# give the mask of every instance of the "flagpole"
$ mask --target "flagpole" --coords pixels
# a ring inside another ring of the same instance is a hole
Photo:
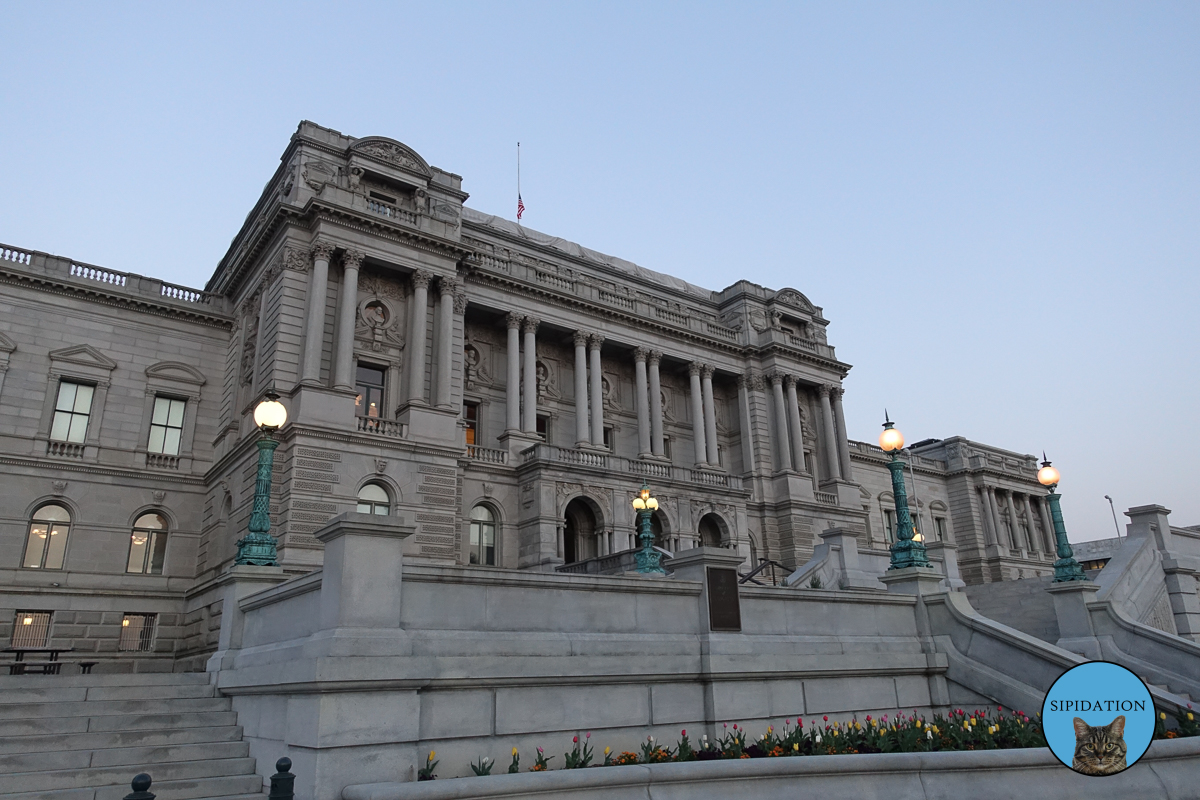
[[[524,208],[520,190],[520,143],[518,140],[517,145],[517,174],[518,194],[517,213],[516,215],[518,224],[520,223]]]

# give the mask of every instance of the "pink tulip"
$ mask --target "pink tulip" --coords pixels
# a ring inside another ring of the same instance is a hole
[[[587,732],[585,735],[585,739],[590,739],[590,732]]]
[[[733,725],[733,729],[736,731],[738,728],[737,724],[736,723]]]
[[[578,743],[578,737],[577,735],[573,737],[573,743]]]
[[[681,731],[681,735],[684,736],[686,736],[686,729],[682,729]]]
[[[543,749],[541,747],[537,747],[537,751],[540,753],[543,753]]]
[[[802,719],[799,719],[799,717],[797,721],[798,727],[802,727],[803,725]]]

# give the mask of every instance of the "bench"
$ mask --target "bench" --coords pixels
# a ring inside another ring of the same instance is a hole
[[[63,663],[58,660],[59,653],[70,652],[74,648],[42,647],[9,647],[4,650],[15,654],[14,661],[9,665],[10,675],[36,674],[55,675],[59,674]],[[46,655],[46,661],[26,661],[24,657],[28,654]],[[84,672],[91,671],[89,666]]]

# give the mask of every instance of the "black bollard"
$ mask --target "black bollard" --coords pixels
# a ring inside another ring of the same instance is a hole
[[[270,787],[269,800],[294,800],[294,784],[295,776],[289,772],[292,765],[290,758],[285,757],[278,760],[276,764],[277,773],[270,777]],[[125,800],[133,800],[131,797]]]
[[[125,796],[124,800],[155,800],[155,795],[149,791],[152,781],[151,775],[144,773],[140,773],[134,777],[131,783],[132,793]]]

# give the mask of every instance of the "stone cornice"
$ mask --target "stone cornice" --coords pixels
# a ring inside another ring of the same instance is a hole
[[[81,463],[72,461],[11,455],[2,455],[0,459],[0,464],[21,467],[20,474],[38,474],[42,471],[51,470],[60,472],[83,473],[90,475],[102,475],[127,479],[135,479],[149,483],[166,483],[196,486],[201,489],[207,484],[203,474],[193,474],[174,473],[170,471],[128,467],[117,467],[92,463]]]

